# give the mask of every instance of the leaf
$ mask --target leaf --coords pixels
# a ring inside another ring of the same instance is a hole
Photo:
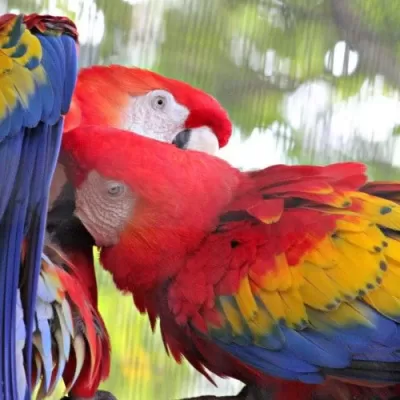
[[[399,136],[400,134],[400,125],[396,125],[393,129],[392,131],[392,135],[395,136]]]
[[[370,32],[379,34],[379,39],[396,43],[400,38],[400,2],[396,0],[354,0],[348,2],[348,6],[355,15],[360,18],[363,24]]]
[[[332,78],[332,83],[335,89],[335,95],[338,100],[346,100],[351,97],[359,93],[360,90],[365,81],[368,79],[364,74],[356,73],[349,76],[344,76],[337,78]]]
[[[303,80],[319,77],[323,75],[325,71],[324,59],[327,51],[332,48],[336,41],[336,33],[328,23],[313,21],[307,21],[298,23],[292,37],[295,42],[295,46],[294,55],[291,59],[292,62],[290,72],[290,77]]]

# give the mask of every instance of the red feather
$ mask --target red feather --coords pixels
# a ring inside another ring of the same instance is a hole
[[[87,341],[86,344],[85,359],[82,370],[70,391],[70,395],[78,397],[89,398],[95,396],[101,382],[108,378],[110,372],[111,362],[111,347],[108,333],[102,318],[97,308],[97,301],[93,303],[93,293],[90,292],[90,287],[85,279],[85,265],[73,264],[68,262],[69,271],[59,270],[58,275],[63,285],[70,302],[76,310],[79,310],[86,334]],[[67,362],[63,376],[66,387],[71,382],[75,374],[76,362],[75,353],[71,351],[70,356]]]
[[[190,111],[185,128],[194,128],[202,126],[209,126],[217,136],[221,148],[227,144],[232,132],[232,126],[228,114],[215,98],[201,90],[181,81],[166,77],[151,71],[134,67],[127,67],[115,65],[109,66],[94,66],[82,69],[79,73],[70,111],[65,117],[65,133],[81,125],[93,125],[115,127],[122,127],[127,109],[132,96],[139,96],[158,89],[169,91],[175,97],[176,101],[187,108]]]
[[[148,312],[152,323],[159,317],[163,340],[169,351],[179,363],[183,356],[197,369],[205,374],[204,367],[221,376],[230,376],[250,384],[280,386],[287,399],[303,391],[305,400],[314,387],[295,383],[285,384],[260,372],[224,351],[213,342],[212,330],[221,327],[226,321],[216,305],[222,296],[236,297],[244,280],[253,289],[267,275],[281,268],[279,256],[285,254],[286,268],[293,269],[312,250],[324,240],[334,235],[337,221],[358,207],[362,212],[362,204],[352,193],[360,190],[366,182],[365,166],[357,163],[334,164],[326,167],[310,166],[276,166],[249,173],[241,173],[221,160],[198,152],[184,152],[169,145],[120,131],[92,127],[81,133],[77,130],[64,138],[63,149],[69,155],[71,163],[78,161],[81,167],[79,183],[92,168],[105,177],[125,182],[135,194],[137,202],[133,217],[121,233],[118,245],[101,249],[102,265],[112,273],[115,283],[120,290],[132,292],[136,303],[142,312]],[[94,153],[90,143],[96,137],[101,144]],[[77,172],[68,164],[71,177],[76,178]]]

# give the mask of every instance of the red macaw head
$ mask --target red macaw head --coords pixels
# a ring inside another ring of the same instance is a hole
[[[213,227],[221,209],[231,201],[233,194],[232,190],[240,181],[240,172],[221,159],[198,151],[185,151],[176,147],[129,132],[105,127],[87,126],[78,128],[64,136],[60,161],[64,164],[69,179],[75,188],[76,206],[74,213],[94,239],[97,246],[102,247],[102,264],[107,269],[111,269],[115,262],[120,265],[119,269],[124,274],[137,268],[136,282],[145,286],[144,280],[151,275],[168,274],[167,261],[157,260],[152,265],[164,264],[164,271],[141,268],[152,257],[172,257],[178,260],[197,245],[206,232]],[[99,142],[97,146],[91,145],[95,139]]]
[[[181,148],[198,150],[213,154],[221,147],[225,146],[231,136],[232,126],[228,114],[215,98],[201,90],[181,81],[169,78],[148,70],[137,68],[112,65],[110,66],[94,66],[80,71],[70,112],[66,115],[65,132],[79,125],[92,125],[113,127],[131,131],[135,133],[165,142],[172,143]]]

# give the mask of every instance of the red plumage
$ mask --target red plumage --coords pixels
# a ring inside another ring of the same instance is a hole
[[[231,124],[227,113],[213,97],[198,89],[181,81],[168,78],[154,72],[140,68],[112,65],[110,66],[94,66],[80,70],[70,109],[65,118],[64,134],[81,125],[92,125],[110,127],[118,127],[122,126],[128,104],[132,97],[143,95],[153,90],[160,89],[170,91],[178,102],[188,108],[191,112],[186,122],[187,128],[194,128],[198,126],[208,125],[216,134],[221,147],[226,144],[231,134]],[[78,263],[90,288],[93,301],[97,302],[97,292],[92,253],[92,248],[81,247],[66,251],[71,259],[78,258]],[[66,182],[64,171],[58,164],[50,191],[51,203],[57,198]],[[35,14],[30,19],[32,24],[35,20]],[[97,140],[95,145],[101,145]]]
[[[131,221],[127,221],[116,245],[101,248],[101,264],[112,273],[115,283],[120,290],[132,293],[136,305],[141,312],[148,312],[153,329],[156,319],[160,319],[161,333],[167,350],[179,363],[184,357],[198,370],[207,376],[204,367],[221,376],[230,376],[250,384],[273,386],[281,392],[276,398],[309,398],[316,387],[299,383],[285,383],[280,379],[271,377],[228,352],[215,342],[213,332],[225,332],[228,315],[217,305],[222,296],[236,297],[242,289],[256,296],[266,283],[266,277],[270,275],[269,284],[273,281],[274,274],[284,273],[280,255],[284,255],[287,270],[296,269],[303,259],[324,241],[335,236],[338,222],[350,223],[365,214],[380,217],[381,203],[372,196],[365,200],[359,190],[379,192],[379,188],[368,187],[364,164],[344,163],[327,166],[275,166],[249,173],[240,172],[219,159],[195,151],[185,152],[168,145],[121,131],[92,127],[71,132],[63,141],[64,162],[70,178],[79,190],[91,169],[108,179],[125,182],[135,195],[135,206]],[[95,136],[101,145],[94,151],[90,144]],[[391,221],[381,219],[383,224],[396,225],[396,217]],[[242,282],[247,282],[249,288],[241,289]],[[245,316],[247,323],[251,323],[251,316]],[[334,301],[345,302],[345,296]],[[353,385],[350,390],[362,390]],[[393,208],[393,203],[383,203]],[[304,329],[293,325],[292,329]],[[390,187],[389,193],[397,191]]]
[[[186,107],[190,112],[185,128],[194,128],[205,125],[209,126],[217,136],[220,147],[225,146],[231,135],[232,126],[227,113],[214,97],[182,81],[168,78],[149,70],[132,67],[127,67],[116,65],[109,66],[93,66],[89,68],[82,69],[79,73],[70,111],[66,116],[64,129],[67,132],[81,125],[91,125],[115,127],[122,127],[125,114],[120,110],[126,110],[132,96],[139,96],[158,89],[166,90],[173,94],[177,102]]]
[[[67,293],[71,303],[75,305],[76,309],[80,310],[83,323],[83,329],[85,329],[87,338],[84,363],[82,369],[72,387],[69,393],[74,397],[85,398],[90,398],[94,397],[99,387],[100,383],[108,378],[110,372],[111,362],[111,346],[107,330],[97,307],[97,303],[92,302],[91,294],[88,290],[82,271],[86,271],[77,263],[70,272],[59,271],[59,275]],[[71,351],[63,376],[64,381],[67,387],[72,382],[76,368],[76,360],[75,353]],[[69,264],[70,268],[73,264]]]
[[[97,298],[93,299],[94,294],[87,280],[88,278],[87,271],[91,271],[85,265],[79,264],[79,261],[87,262],[84,258],[80,258],[75,254],[72,259],[68,259],[57,250],[57,255],[63,257],[63,264],[67,266],[67,270],[59,268],[57,274],[63,286],[63,290],[68,298],[71,305],[72,309],[77,311],[82,324],[78,329],[82,329],[85,331],[86,343],[85,356],[83,367],[76,380],[73,384],[69,393],[75,397],[86,398],[90,398],[94,397],[101,382],[108,378],[110,372],[111,362],[111,348],[109,336],[104,323],[97,306]],[[76,366],[76,360],[75,353],[71,352],[64,371],[63,376],[64,382],[67,387],[71,384],[75,374]],[[46,246],[47,253],[55,252],[54,247]]]
[[[57,294],[55,303],[48,302],[47,307],[52,309],[53,316],[49,321],[51,334],[53,358],[54,363],[50,383],[51,393],[61,377],[57,375],[59,367],[65,384],[69,389],[69,394],[78,398],[93,398],[96,393],[101,382],[109,377],[111,362],[111,348],[108,334],[101,316],[97,307],[97,301],[92,301],[92,294],[86,280],[87,279],[85,266],[80,265],[78,256],[74,258],[75,264],[47,238],[44,248],[47,258],[42,260],[41,275],[44,279],[45,285]],[[83,358],[83,364],[77,369],[76,355],[73,347],[65,344],[73,342],[78,335],[84,339]],[[43,369],[35,361],[33,365],[31,381],[34,385],[39,379],[37,373],[44,374]],[[22,250],[22,256],[25,257],[26,246]],[[38,298],[42,304],[46,297]],[[65,364],[61,361],[67,357]],[[66,349],[69,354],[64,354]],[[39,358],[40,362],[46,362]],[[69,340],[65,335],[70,336]]]
[[[65,34],[69,35],[74,38],[77,43],[79,38],[78,32],[76,26],[69,18],[65,17],[56,16],[48,15],[43,15],[32,13],[33,14],[24,15],[24,22],[27,28],[32,32],[37,32],[56,35],[61,34]]]
[[[113,65],[111,66],[95,66],[80,70],[70,109],[65,118],[64,131],[65,137],[74,128],[84,125],[111,126],[117,127],[122,126],[132,97],[144,95],[155,89],[163,89],[169,91],[174,97],[176,101],[191,110],[186,123],[186,128],[194,128],[205,125],[209,126],[218,137],[220,146],[225,146],[231,134],[231,125],[227,113],[215,99],[204,92],[183,82],[165,77],[154,72],[142,69]],[[97,290],[91,245],[81,242],[71,248],[63,246],[63,250],[67,255],[71,262],[78,266],[81,277],[81,285],[86,285],[93,305],[97,305]],[[51,190],[51,202],[57,198],[66,182],[64,172],[58,164]],[[62,218],[67,219],[61,206]],[[96,145],[101,146],[101,142],[96,139]],[[57,215],[57,210],[53,214]]]

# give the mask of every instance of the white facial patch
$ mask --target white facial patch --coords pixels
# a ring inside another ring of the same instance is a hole
[[[131,217],[134,209],[135,198],[132,192],[128,186],[122,182],[109,180],[103,177],[97,171],[91,171],[86,180],[76,191],[76,209],[75,214],[80,220],[95,240],[97,246],[111,246],[118,243],[120,234]]]
[[[186,120],[189,114],[189,110],[185,107],[177,103],[173,95],[167,91],[161,90],[155,90],[141,96],[132,97],[124,118],[122,128],[157,140],[171,143],[173,139],[183,128]]]
[[[207,126],[202,126],[202,127],[191,129],[191,135],[186,149],[198,150],[199,151],[205,152],[212,155],[216,154],[219,148],[219,143],[217,138],[213,131]]]

